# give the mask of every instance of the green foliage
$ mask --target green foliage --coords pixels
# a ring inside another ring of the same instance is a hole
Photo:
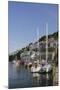
[[[30,43],[29,46],[33,44],[34,43]]]
[[[20,51],[20,54],[24,52],[25,48],[26,47],[22,48]]]
[[[54,33],[52,36],[55,38],[53,39],[58,39],[58,32]]]
[[[58,32],[56,32],[50,35],[48,35],[48,39],[49,38],[53,37],[55,40],[58,39]]]
[[[9,57],[9,61],[13,61],[14,59],[14,55],[10,55]]]
[[[47,38],[54,38],[55,40],[58,39],[58,32],[56,32],[47,36],[49,37]],[[46,40],[46,36],[44,36],[40,38],[39,41],[39,42],[42,41]]]
[[[29,46],[27,46],[26,49],[26,51],[29,51]]]
[[[18,51],[17,55],[16,53],[17,59],[22,59],[20,57],[21,51]]]
[[[40,38],[39,41],[39,42],[45,40],[46,38],[46,36],[44,36]]]

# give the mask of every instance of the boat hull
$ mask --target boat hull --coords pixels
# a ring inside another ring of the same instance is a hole
[[[37,68],[33,67],[32,66],[31,71],[32,73],[36,73],[40,72],[41,67],[39,66],[40,67],[35,67]]]
[[[52,69],[48,71],[49,72],[43,71],[38,72],[41,74],[52,73],[53,70]]]
[[[44,71],[32,72],[30,73],[36,73],[43,74],[52,73],[53,70],[51,70],[47,72],[45,71]]]

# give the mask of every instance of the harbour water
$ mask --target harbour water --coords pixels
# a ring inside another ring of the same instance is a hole
[[[9,78],[8,77],[9,81],[9,88],[21,88],[34,87],[38,87],[49,86],[53,86],[53,80],[52,73],[48,74],[43,74],[35,73],[31,73],[30,70],[25,68],[24,66],[16,67],[16,65],[11,62],[9,62],[9,74],[8,72],[9,76],[8,74]]]

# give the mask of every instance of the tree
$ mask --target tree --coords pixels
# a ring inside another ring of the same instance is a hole
[[[20,61],[21,57],[20,58],[21,51],[18,51],[17,55],[17,59],[19,59]]]
[[[29,51],[29,46],[28,47],[27,45],[26,50]]]
[[[46,36],[44,36],[40,38],[39,41],[39,42],[45,40],[46,38]]]
[[[13,61],[14,59],[14,55],[10,55],[9,57],[9,61]]]

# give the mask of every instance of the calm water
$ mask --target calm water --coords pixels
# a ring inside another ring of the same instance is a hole
[[[31,73],[30,70],[25,69],[23,66],[17,68],[15,65],[10,62],[9,63],[9,88],[22,88],[31,87],[35,87],[48,86],[52,86],[53,84],[53,82],[52,73],[48,74],[43,74],[35,73]]]

